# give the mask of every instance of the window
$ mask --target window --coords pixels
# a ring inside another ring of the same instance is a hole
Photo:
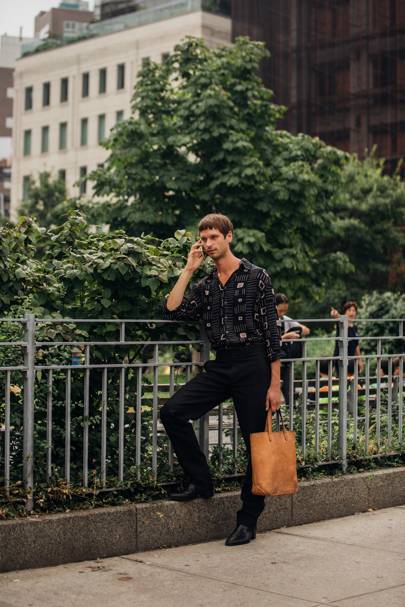
[[[24,106],[26,111],[32,109],[33,107],[33,87],[31,86],[25,88],[25,102]]]
[[[121,122],[124,118],[124,111],[122,110],[116,112],[116,123],[117,123]]]
[[[68,20],[63,22],[64,34],[67,37],[77,36],[79,34],[83,33],[87,31],[87,23],[76,21],[72,21]]]
[[[395,85],[397,76],[397,57],[393,54],[380,54],[374,58],[372,63],[373,69],[373,84],[375,88],[383,88]]]
[[[105,93],[107,88],[107,68],[101,68],[99,71],[99,94]]]
[[[88,71],[87,72],[82,74],[82,97],[85,98],[89,96],[90,75]]]
[[[26,201],[28,197],[31,183],[31,179],[29,175],[27,175],[23,177],[23,181],[22,188],[23,186],[23,191],[22,195],[23,201]]]
[[[85,147],[88,143],[88,118],[82,118],[81,120],[80,135],[80,145]]]
[[[102,114],[98,116],[98,143],[102,143],[105,138],[105,130],[106,118],[105,114]]]
[[[170,56],[170,54],[169,52],[165,52],[161,54],[161,60],[163,64],[167,62]]]
[[[121,64],[117,65],[117,90],[120,90],[125,88],[125,64]]]
[[[69,91],[68,90],[68,86],[69,82],[67,77],[61,79],[60,84],[60,102],[64,102],[68,101],[68,95]]]
[[[48,153],[49,151],[49,126],[43,126],[41,130],[41,153]]]
[[[66,34],[72,33],[76,33],[78,29],[78,23],[73,21],[64,21],[63,25],[64,27],[64,33],[68,33]]]
[[[80,169],[80,178],[79,187],[80,193],[81,195],[86,194],[87,186],[87,178],[86,180],[87,174],[87,167],[85,166],[81,166]]]
[[[58,174],[58,180],[64,183],[66,183],[66,170],[64,169],[59,169]]]
[[[32,136],[32,132],[31,129],[29,129],[24,131],[23,150],[23,155],[28,157],[31,153]]]
[[[67,147],[67,122],[63,122],[59,124],[59,150],[65,150]]]
[[[144,68],[150,65],[151,61],[150,57],[147,56],[142,58],[142,68]]]
[[[391,28],[395,28],[396,24],[396,4],[395,0],[375,0],[372,2],[371,13],[371,19],[374,30],[380,32]],[[403,3],[399,2],[400,6]]]
[[[43,83],[42,94],[42,103],[43,107],[46,107],[50,105],[50,100],[51,86],[50,82],[45,82]]]

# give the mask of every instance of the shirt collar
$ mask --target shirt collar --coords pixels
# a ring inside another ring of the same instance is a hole
[[[249,262],[245,257],[241,258],[240,268],[242,268],[250,270],[252,266],[251,262]]]
[[[236,271],[245,270],[249,270],[251,269],[253,264],[243,257],[243,258],[240,259],[240,265],[238,270]],[[212,276],[217,276],[218,272],[216,267],[214,267],[211,273]]]

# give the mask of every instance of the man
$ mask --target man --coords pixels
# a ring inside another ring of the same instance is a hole
[[[281,338],[282,342],[281,353],[281,358],[292,359],[297,359],[303,357],[303,343],[295,340],[308,336],[310,332],[309,328],[287,316],[289,305],[289,301],[288,296],[283,293],[276,293],[275,298],[277,311],[281,324]],[[286,406],[291,406],[291,401],[290,397],[293,386],[291,386],[292,372],[292,362],[283,362],[281,368],[282,391]]]
[[[257,520],[264,508],[264,497],[252,495],[252,472],[250,458],[250,433],[264,431],[268,408],[275,412],[280,406],[280,338],[274,293],[269,276],[265,270],[254,265],[244,258],[239,259],[231,251],[230,247],[233,237],[233,225],[229,218],[221,214],[209,214],[201,220],[198,227],[200,238],[191,248],[186,265],[164,304],[164,316],[169,319],[202,320],[209,339],[216,354],[216,359],[205,362],[203,371],[176,392],[163,406],[160,416],[181,466],[190,482],[186,490],[171,496],[173,500],[186,501],[199,497],[208,498],[214,494],[211,473],[205,456],[200,448],[190,421],[199,418],[228,398],[233,398],[242,435],[248,451],[248,466],[241,494],[242,508],[237,512],[237,526],[225,542],[229,546],[244,544],[255,538]],[[204,260],[204,253],[213,259],[216,267],[210,274],[194,286],[186,297],[184,293],[192,276]]]

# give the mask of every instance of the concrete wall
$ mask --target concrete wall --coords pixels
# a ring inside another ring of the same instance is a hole
[[[203,542],[226,537],[234,527],[236,512],[240,506],[239,492],[219,494],[208,500],[200,499],[185,503],[169,501],[160,501],[51,515],[33,516],[26,519],[0,521],[0,572],[27,568],[42,567],[70,562],[129,554],[159,548]],[[297,494],[266,498],[266,507],[259,520],[258,531],[264,531],[346,516],[364,511],[405,504],[405,467],[325,478],[311,481],[300,481]]]

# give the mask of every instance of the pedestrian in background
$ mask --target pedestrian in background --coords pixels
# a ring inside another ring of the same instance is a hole
[[[276,293],[276,304],[277,310],[281,324],[281,337],[282,341],[281,354],[282,359],[298,359],[303,357],[303,343],[300,341],[295,341],[310,334],[310,329],[306,326],[290,318],[287,314],[289,307],[289,300],[287,295],[283,293]],[[286,362],[282,360],[281,367],[281,387],[286,405],[290,405],[292,366],[291,362]]]

